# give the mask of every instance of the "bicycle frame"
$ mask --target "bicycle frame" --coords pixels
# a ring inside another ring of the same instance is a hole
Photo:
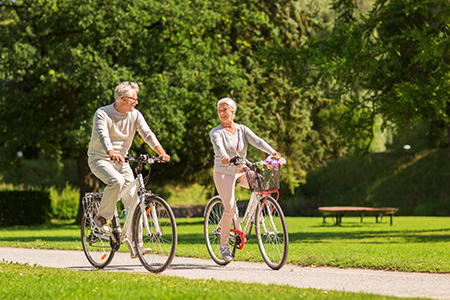
[[[117,195],[114,202],[126,200],[126,207],[119,216],[117,205],[109,224],[110,230],[103,229],[94,218],[98,215],[104,193],[98,192],[85,193],[82,201],[84,209],[81,226],[81,240],[84,252],[89,263],[96,268],[104,268],[109,265],[115,254],[123,243],[127,243],[132,258],[138,258],[143,266],[152,273],[160,273],[169,267],[175,255],[177,240],[176,220],[170,205],[161,197],[146,189],[145,184],[151,173],[151,165],[155,163],[163,163],[168,162],[159,156],[151,157],[147,154],[140,154],[138,158],[133,155],[125,156],[125,163],[132,162],[136,163],[133,177],[128,183]],[[144,165],[148,165],[148,174],[145,180],[142,172]],[[125,219],[121,218],[125,211]]]
[[[222,243],[224,242],[229,245],[230,254],[234,260],[237,249],[242,250],[250,238],[253,224],[255,228],[256,241],[260,252],[263,259],[270,268],[274,270],[279,270],[286,263],[289,245],[289,240],[286,221],[282,208],[278,202],[279,196],[278,190],[279,184],[279,169],[275,169],[276,173],[264,173],[265,169],[259,162],[255,163],[250,162],[244,158],[237,156],[230,159],[230,162],[243,167],[245,172],[251,172],[245,174],[250,188],[252,192],[244,213],[239,213],[238,204],[232,213],[233,215],[232,220],[234,225],[231,230],[227,228],[230,234],[223,231],[222,222],[225,212],[225,206],[219,194],[210,199],[205,207],[204,220],[204,236],[207,250],[213,261],[219,265],[227,265],[233,259],[228,259],[225,255]],[[267,159],[263,163],[271,164],[275,167],[280,166]],[[268,196],[273,193],[277,193],[277,197],[273,196]],[[222,239],[228,238],[228,243]],[[280,162],[279,157],[274,160]]]
[[[241,224],[247,222],[245,227],[243,231],[234,229],[230,231],[240,235],[242,242],[239,248],[240,251],[244,248],[246,239],[245,240],[245,236],[249,236],[251,228],[254,223],[257,210],[257,201],[263,197],[263,193],[265,195],[265,199],[264,203],[267,201],[268,194],[276,191],[265,191],[263,192],[252,192],[250,199],[242,219],[239,216],[239,212],[236,204],[236,211],[234,220],[238,221]],[[268,212],[270,217],[270,221],[275,228],[275,225],[273,221],[272,216],[273,208],[272,211]],[[262,225],[266,233],[267,231],[265,221],[264,218]],[[261,214],[262,210],[258,212]],[[278,202],[278,196],[276,200]],[[277,194],[279,195],[277,190]]]
[[[118,194],[118,199],[121,199],[134,188],[135,188],[132,198],[132,205],[128,211],[127,209],[127,217],[123,226],[119,238],[119,244],[126,242],[134,256],[136,254],[133,246],[128,238],[128,234],[132,223],[132,217],[135,211],[138,207],[138,204],[141,210],[144,223],[144,227],[147,235],[150,235],[150,230],[147,218],[148,212],[145,211],[145,202],[144,204],[145,196],[145,186],[142,174],[138,173],[136,178],[124,189]],[[151,211],[151,217],[154,221],[156,229],[158,235],[161,235],[156,211],[153,208]],[[119,219],[116,212],[113,218],[117,222],[116,226],[120,229],[120,224]],[[118,242],[116,238],[112,232],[110,232],[110,236],[114,242]]]
[[[236,220],[241,224],[247,222],[244,231],[234,229],[230,231],[240,235],[242,242],[238,250],[243,250],[245,243],[245,236],[249,236],[251,228],[255,221],[256,211],[257,205],[257,201],[261,199],[265,196],[264,205],[267,200],[268,194],[277,192],[276,202],[279,198],[279,190],[270,190],[272,191],[252,192],[251,196],[243,217],[241,220],[239,217],[239,212],[236,204],[236,211],[234,220]],[[272,217],[273,208],[272,211],[268,212],[270,221],[275,228],[274,223]],[[264,219],[262,225],[266,233],[268,231],[266,227]],[[243,157],[244,163],[252,163],[244,158]],[[262,214],[262,207],[259,213]]]

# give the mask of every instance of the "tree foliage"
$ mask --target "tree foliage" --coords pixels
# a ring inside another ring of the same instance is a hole
[[[312,1],[308,6],[299,1],[283,0],[275,2],[267,0],[192,1],[172,0],[168,1],[136,0],[130,2],[114,0],[107,1],[80,0],[0,1],[0,123],[3,163],[14,162],[15,152],[27,148],[49,158],[69,157],[77,159],[81,194],[96,187],[96,182],[86,165],[86,152],[92,125],[92,117],[96,109],[113,101],[113,89],[121,81],[137,81],[141,87],[139,108],[164,147],[173,156],[173,163],[160,171],[159,179],[183,181],[197,180],[211,185],[212,150],[208,132],[219,123],[216,111],[217,100],[228,95],[237,101],[238,108],[236,121],[247,125],[287,158],[288,164],[283,173],[283,181],[292,189],[305,180],[307,170],[329,158],[362,147],[370,142],[378,116],[383,117],[384,125],[395,124],[403,126],[417,120],[428,119],[437,124],[449,124],[449,5],[447,1],[376,0],[370,10],[360,8],[361,1],[335,0],[329,8],[324,8],[325,1]],[[132,150],[137,152],[149,150],[138,137]],[[249,153],[256,159],[262,158],[261,154],[253,150]]]
[[[389,1],[383,0],[375,1],[371,10],[365,15],[358,15],[353,1],[342,0],[333,2],[337,13],[332,32],[326,37],[312,41],[308,48],[315,59],[313,63],[320,71],[313,84],[316,88],[325,82],[331,82],[329,96],[348,107],[344,119],[352,137],[362,134],[372,140],[374,124],[380,116],[383,121],[383,128],[392,125],[399,129],[406,128],[423,120],[434,122],[443,131],[449,126],[450,106],[450,66],[449,62],[450,40],[449,32],[450,14],[450,5],[448,1],[433,0],[421,1]],[[441,144],[449,143],[444,140]]]
[[[119,82],[129,80],[138,82],[141,87],[139,108],[166,149],[174,158],[170,168],[162,169],[160,178],[183,181],[198,180],[211,184],[212,149],[209,139],[209,131],[219,123],[216,111],[217,100],[228,95],[238,102],[238,122],[246,124],[286,156],[289,162],[284,180],[292,188],[305,179],[306,169],[324,157],[319,135],[314,128],[311,111],[316,106],[304,96],[286,69],[267,65],[258,50],[268,46],[287,48],[301,45],[307,40],[313,27],[309,23],[313,16],[296,2],[286,0],[275,3],[271,1],[149,1],[137,0],[132,2],[81,0],[71,1],[49,0],[45,1],[2,1],[0,7],[1,25],[0,104],[0,128],[4,162],[12,162],[17,151],[26,148],[38,151],[41,156],[50,158],[71,157],[77,159],[80,189],[80,194],[96,188],[96,182],[86,165],[86,149],[90,137],[92,117],[98,107],[112,102],[113,89]],[[138,138],[133,149],[137,151],[148,150]],[[261,158],[260,154],[253,152],[254,158]]]

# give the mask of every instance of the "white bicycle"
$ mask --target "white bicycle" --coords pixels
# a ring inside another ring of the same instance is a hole
[[[240,220],[238,208],[236,204],[236,213],[232,223],[232,227],[230,231],[229,244],[232,256],[235,257],[237,249],[242,250],[245,244],[249,240],[253,224],[255,228],[256,237],[260,252],[264,260],[269,267],[275,270],[279,270],[283,267],[287,260],[289,243],[287,227],[285,217],[281,207],[278,203],[278,197],[275,199],[268,194],[275,193],[278,195],[279,172],[269,172],[270,176],[259,174],[256,164],[251,162],[244,158],[235,157],[230,160],[235,164],[239,164],[243,166],[247,173],[247,177],[252,193],[244,215]],[[204,236],[208,252],[213,260],[220,265],[225,265],[230,263],[222,259],[220,250],[221,240],[221,226],[220,222],[224,211],[224,207],[220,196],[217,195],[210,199],[205,208],[204,217]],[[244,230],[239,230],[241,224],[245,224]]]
[[[111,233],[100,230],[95,225],[93,218],[96,214],[100,205],[102,193],[86,193],[82,200],[84,211],[81,226],[81,239],[84,252],[90,264],[97,268],[105,268],[112,260],[116,251],[118,251],[122,243],[126,242],[134,255],[138,256],[141,263],[149,272],[158,273],[164,271],[171,263],[175,255],[177,243],[177,231],[175,217],[168,203],[163,199],[145,188],[145,184],[142,172],[143,164],[149,165],[149,176],[151,171],[151,164],[158,162],[166,162],[158,157],[151,157],[146,154],[142,154],[137,158],[131,155],[125,158],[127,163],[129,161],[138,163],[135,169],[136,179],[118,194],[120,199],[133,188],[136,187],[133,197],[132,207],[127,212],[127,217],[122,228],[117,213],[110,222]],[[143,253],[142,249],[151,249],[150,253]],[[133,237],[134,246],[128,237]]]

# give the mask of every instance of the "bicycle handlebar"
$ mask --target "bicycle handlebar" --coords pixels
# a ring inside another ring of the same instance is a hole
[[[162,159],[161,156],[156,156],[152,157],[151,158],[149,154],[140,154],[139,157],[136,158],[133,154],[128,154],[130,155],[123,157],[125,158],[125,162],[135,162],[148,164],[150,165],[156,163],[156,162],[161,163],[167,163],[167,161]]]
[[[256,163],[253,163],[247,159],[243,157],[241,157],[238,155],[235,156],[230,159],[230,163],[234,164],[235,165],[239,165],[241,164],[240,160],[241,160],[246,164],[250,165],[254,165]]]

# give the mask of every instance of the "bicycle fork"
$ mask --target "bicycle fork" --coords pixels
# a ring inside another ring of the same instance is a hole
[[[265,235],[274,235],[278,234],[278,232],[276,226],[274,222],[272,212],[275,210],[268,207],[266,207],[267,213],[267,215],[269,223],[274,230],[275,231],[271,232],[267,229],[266,222],[266,218],[263,217],[263,215],[264,207],[262,207],[261,211],[257,212],[261,215],[260,222],[263,228],[264,234]]]
[[[155,205],[151,204],[147,210],[145,210],[145,203],[144,199],[141,199],[140,203],[140,207],[142,214],[144,225],[144,226],[147,236],[152,236],[151,231],[149,226],[148,217],[150,217],[153,221],[154,227],[155,225],[156,234],[161,237],[161,231],[159,225],[157,213],[155,206]]]

